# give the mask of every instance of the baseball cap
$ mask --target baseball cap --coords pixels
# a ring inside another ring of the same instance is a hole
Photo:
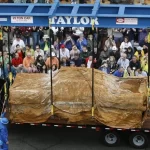
[[[62,43],[61,48],[65,48],[65,45],[63,44]]]

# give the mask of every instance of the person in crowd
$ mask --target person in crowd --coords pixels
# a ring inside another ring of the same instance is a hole
[[[73,38],[76,43],[77,41],[81,34],[82,35],[83,35],[84,29],[84,27],[72,27],[73,34]]]
[[[134,70],[131,69],[129,65],[127,68],[127,69],[124,70],[124,75],[123,76],[124,78],[136,76],[134,74]]]
[[[135,71],[135,76],[142,77],[147,77],[147,73],[146,72],[142,70],[142,68],[138,69]]]
[[[108,51],[111,51],[113,46],[116,46],[115,39],[114,41],[114,36],[113,35],[109,35],[108,39],[105,41],[105,45],[108,49]]]
[[[139,44],[142,48],[143,46],[147,47],[148,50],[148,36],[146,36],[142,41],[141,40]]]
[[[68,49],[64,47],[66,46],[63,44],[62,43],[60,50],[60,59],[61,63],[66,63],[67,66],[69,66],[70,57],[70,53]],[[59,53],[58,56],[56,57],[59,57]]]
[[[133,51],[132,47],[128,47],[125,52],[127,56],[127,60],[128,58],[129,62],[132,58],[134,54]]]
[[[81,58],[84,63],[85,61],[89,56],[89,53],[86,46],[83,46],[82,51],[80,54],[80,58]]]
[[[107,47],[105,45],[103,51],[101,51],[100,56],[101,61],[106,60],[109,58],[109,52]]]
[[[120,53],[115,45],[114,47],[113,45],[112,50],[109,54],[110,56],[114,56],[117,63],[117,61],[118,61],[120,57]]]
[[[93,67],[92,60],[93,57],[92,56],[88,56],[90,57],[86,58],[86,67],[88,68],[92,68]]]
[[[32,28],[30,27],[20,27],[20,29],[23,41],[25,42],[23,43],[30,45],[30,38],[32,30]]]
[[[127,48],[128,49],[130,47],[132,47],[131,42],[130,43],[128,37],[125,37],[123,42],[121,43],[120,48],[120,52],[125,52]]]
[[[47,70],[50,70],[52,66],[51,65],[51,60],[52,58],[52,65],[56,65],[57,68],[59,68],[59,61],[56,56],[54,52],[52,52],[51,56],[53,57],[51,58],[50,57],[50,53],[49,56],[46,60],[45,65],[46,63]]]
[[[60,48],[60,44],[58,36],[54,42],[54,48],[57,52],[57,54]]]
[[[44,31],[43,26],[40,26],[39,29],[39,43],[42,43],[44,39],[43,40],[44,35]],[[46,36],[47,36],[47,35],[46,34]]]
[[[100,68],[98,69],[107,74],[111,73],[110,72],[110,67],[109,69],[107,61],[103,61],[103,62]]]
[[[148,34],[147,30],[145,29],[139,29],[138,32],[139,33],[138,36],[138,43],[141,45],[139,46],[144,46],[142,44],[145,38]]]
[[[36,45],[39,44],[39,28],[37,27],[32,27],[32,33],[33,45],[33,49],[35,49]]]
[[[124,72],[124,68],[123,67],[119,67],[118,70],[116,70],[113,74],[114,76],[119,77],[123,77]]]
[[[41,73],[45,72],[46,68],[46,65],[42,56],[40,55],[38,55],[36,59],[35,63],[34,63],[37,68],[38,72]]]
[[[134,46],[134,39],[136,31],[136,29],[134,28],[124,28],[123,31],[124,36],[128,37],[128,38],[131,43],[133,49]]]
[[[71,60],[74,59],[75,55],[78,55],[79,57],[80,53],[80,52],[75,45],[71,48],[73,49],[70,51],[70,58]]]
[[[80,67],[82,63],[82,59],[80,58],[78,54],[75,54],[73,59],[72,60],[74,63],[76,67]]]
[[[129,64],[129,65],[131,69],[132,70],[136,70],[141,68],[141,66],[140,61],[138,61],[136,56],[134,55],[132,58],[132,59]]]
[[[87,43],[87,48],[90,53],[93,49],[93,36],[91,34],[88,36]],[[94,47],[97,47],[97,42],[95,37],[94,40]]]
[[[87,47],[87,40],[85,39],[83,34],[82,33],[77,41],[76,45],[78,49],[82,52],[83,48],[84,47],[82,46]]]
[[[137,50],[134,55],[137,57],[137,60],[141,61],[141,60],[144,55],[144,50],[143,52],[142,47],[138,46],[137,49]]]
[[[93,67],[97,69],[98,69],[101,63],[102,63],[101,59],[99,59],[98,50],[97,52],[97,47],[94,47],[94,54],[92,50],[89,54],[90,57],[90,55],[93,56],[94,62],[93,63]]]
[[[19,55],[16,51],[15,56],[12,60],[12,67],[17,71],[15,72],[20,73],[23,68],[23,60],[20,56],[19,58]]]
[[[69,34],[66,34],[66,37],[64,41],[63,42],[63,43],[68,50],[71,51],[74,44],[75,44],[72,38]]]
[[[21,57],[23,60],[24,55],[23,51],[19,44],[18,45],[17,43],[15,52],[17,52],[20,58]],[[15,53],[14,54],[15,56]]]
[[[44,54],[46,54],[50,49],[50,40],[48,35],[44,35],[43,38],[43,40],[40,44],[40,49],[44,50]]]
[[[3,56],[4,61],[4,65],[6,68],[7,64],[11,63],[12,57],[11,59],[11,55],[10,57],[7,51],[4,51],[3,54],[4,58]],[[10,63],[9,60],[9,56],[10,58]]]
[[[108,63],[108,67],[110,70],[110,74],[113,74],[115,71],[117,67],[116,65],[116,61],[114,56],[110,56],[109,59]]]
[[[113,28],[113,34],[116,45],[118,43],[121,43],[123,40],[123,31],[124,30],[115,28],[114,30]]]
[[[36,45],[36,49],[34,53],[34,57],[36,61],[36,59],[40,54],[44,59],[44,52],[41,48],[40,50],[40,46],[38,45]]]
[[[34,51],[31,47],[31,45],[26,45],[25,51],[25,55],[26,57],[27,53],[31,53],[31,56],[34,57]]]
[[[11,54],[15,53],[16,46],[17,44],[20,45],[20,46],[23,50],[25,48],[25,44],[23,40],[21,39],[20,35],[17,35],[15,40],[13,42],[11,48]]]
[[[127,68],[129,65],[129,60],[127,59],[127,55],[124,53],[122,53],[122,55],[118,61],[117,63],[119,66],[120,67],[124,68],[122,69],[127,69]]]
[[[28,73],[32,73],[33,71],[33,73],[37,72],[37,70],[34,64],[34,59],[31,55],[31,53],[27,53],[27,55],[23,60],[23,72]]]
[[[5,79],[9,81],[9,76],[11,72],[12,76],[13,81],[14,80],[16,76],[16,70],[10,65],[12,64],[6,64],[3,68],[3,65],[4,64],[0,63],[0,77]]]
[[[141,66],[142,70],[148,73],[148,54],[147,52],[141,61]]]

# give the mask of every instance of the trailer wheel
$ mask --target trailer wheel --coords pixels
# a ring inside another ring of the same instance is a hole
[[[148,139],[146,135],[144,133],[140,132],[136,132],[132,134],[131,135],[129,139],[130,145],[135,148],[142,149],[147,147],[148,145]]]
[[[116,133],[118,132],[113,131],[109,131],[104,133],[104,137],[103,138],[104,144],[110,147],[117,146],[120,142],[120,138],[118,134]]]

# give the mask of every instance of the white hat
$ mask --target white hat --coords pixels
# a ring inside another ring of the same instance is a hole
[[[141,48],[143,47],[139,46],[138,45],[137,50],[141,51],[143,49]]]
[[[115,47],[114,45],[112,48],[112,51],[116,51],[117,49],[116,45]]]
[[[48,39],[50,37],[48,35],[44,35],[43,37],[44,39]]]
[[[53,51],[51,54],[52,57],[55,57],[55,53]]]

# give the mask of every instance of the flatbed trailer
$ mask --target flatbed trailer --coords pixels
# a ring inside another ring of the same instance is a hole
[[[112,147],[118,146],[119,145],[121,140],[120,133],[128,133],[128,137],[129,143],[132,147],[139,149],[147,148],[149,144],[149,141],[148,136],[150,132],[150,116],[144,123],[142,127],[142,128],[125,129],[121,128],[113,128],[106,126],[102,124],[96,125],[85,125],[79,124],[81,125],[73,124],[68,124],[50,123],[12,123],[12,125],[17,125],[34,126],[38,126],[54,128],[61,128],[84,129],[89,129],[97,131],[102,133],[101,139],[103,143],[107,146]]]

